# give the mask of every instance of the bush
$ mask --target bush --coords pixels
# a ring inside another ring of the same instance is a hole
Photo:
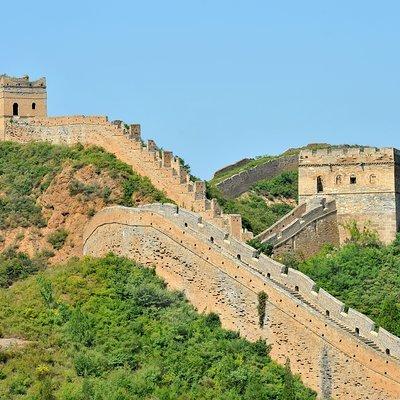
[[[326,290],[350,307],[354,308],[370,317],[379,325],[400,337],[400,254],[398,250],[398,237],[392,245],[385,246],[376,241],[375,233],[369,231],[365,233],[354,230],[349,242],[340,248],[335,248],[331,246],[325,246],[319,253],[304,261],[298,260],[294,266],[313,279],[318,285]]]
[[[247,244],[258,250],[259,252],[264,254],[268,256],[271,256],[273,252],[273,246],[272,244],[267,242],[265,243],[263,243],[259,240],[254,238],[248,241],[247,240]]]
[[[281,174],[271,179],[267,180],[263,180],[256,183],[252,188],[254,192],[260,195],[270,197],[282,197],[292,199],[297,199],[298,195],[298,171],[288,171]]]
[[[55,250],[60,250],[64,245],[68,236],[68,232],[64,229],[58,229],[49,235],[47,239],[48,243],[52,245]]]
[[[263,291],[258,293],[258,305],[257,309],[259,318],[259,327],[262,328],[263,328],[265,322],[266,310],[266,302],[268,298],[268,295],[264,292]]]
[[[44,302],[38,286],[33,284],[32,278],[0,293],[0,319],[7,333],[17,332],[35,342],[32,346],[14,353],[2,368],[6,373],[4,379],[0,380],[0,393],[22,393],[27,398],[37,399],[54,397],[61,400],[84,399],[175,399],[258,400],[270,398],[282,399],[284,384],[284,369],[270,359],[265,341],[249,342],[239,337],[237,332],[226,331],[219,326],[219,319],[216,314],[198,315],[181,294],[167,291],[164,283],[150,270],[136,265],[131,261],[110,255],[102,259],[87,258],[43,272],[43,278],[51,284],[55,307],[51,308]],[[316,395],[303,386],[298,377],[291,377],[297,400],[314,400]],[[63,309],[68,309],[64,318],[58,318]],[[15,394],[8,396],[13,400],[22,396]]]
[[[8,287],[18,280],[23,279],[43,269],[47,266],[47,260],[39,255],[33,258],[31,258],[25,253],[17,251],[13,246],[3,251],[0,255],[0,287]]]

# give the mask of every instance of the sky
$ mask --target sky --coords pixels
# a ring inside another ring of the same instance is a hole
[[[47,77],[49,115],[107,115],[110,120],[121,119],[128,123],[141,123],[143,139],[154,139],[160,147],[173,151],[191,165],[193,175],[209,179],[215,170],[245,157],[280,153],[288,148],[318,142],[357,144],[400,147],[400,1],[373,0],[287,0],[273,1],[199,0],[63,1],[2,1],[1,9],[0,73],[16,76],[28,75],[33,79]]]

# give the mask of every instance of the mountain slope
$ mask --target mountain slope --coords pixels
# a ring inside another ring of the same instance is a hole
[[[288,393],[295,392],[298,400],[315,399],[314,395],[286,370],[270,360],[265,342],[251,343],[239,338],[238,334],[221,329],[217,315],[198,315],[179,293],[166,291],[164,284],[151,269],[138,266],[131,261],[110,255],[104,259],[94,260],[88,258],[55,268],[0,291],[0,315],[3,336],[23,338],[27,341],[23,347],[0,351],[0,393],[8,399],[58,399],[62,400],[101,399],[107,400],[166,399],[222,399],[226,400],[289,399]]]

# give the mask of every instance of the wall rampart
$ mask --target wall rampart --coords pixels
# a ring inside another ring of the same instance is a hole
[[[129,127],[121,121],[108,122],[107,116],[63,116],[61,117],[18,119],[9,119],[6,124],[4,140],[13,140],[22,142],[35,141],[47,141],[58,144],[68,144],[81,143],[85,145],[97,145],[114,154],[120,159],[130,165],[140,174],[148,177],[157,188],[165,192],[167,196],[180,206],[201,213],[204,218],[212,219],[218,225],[228,229],[239,239],[248,239],[252,237],[250,233],[242,229],[241,215],[224,215],[216,204],[206,198],[206,187],[204,181],[191,181],[190,176],[181,164],[179,157],[174,156],[171,151],[160,150],[155,142],[150,139],[144,144],[141,138],[140,125],[132,123]]]
[[[242,334],[254,339],[260,336],[266,337],[272,345],[272,354],[279,362],[284,362],[283,354],[290,354],[295,371],[301,374],[305,382],[320,392],[324,373],[320,363],[321,357],[312,352],[316,350],[329,353],[329,360],[332,364],[332,390],[331,397],[351,399],[396,399],[400,397],[400,362],[394,357],[400,357],[400,340],[380,329],[377,334],[373,323],[369,318],[351,309],[345,314],[343,304],[323,290],[315,291],[315,283],[300,272],[289,268],[286,274],[284,266],[265,256],[255,254],[253,249],[231,237],[228,232],[215,226],[194,213],[185,211],[173,205],[149,205],[135,209],[112,207],[104,209],[89,222],[84,234],[86,254],[100,255],[110,250],[127,255],[135,248],[139,257],[148,252],[157,255],[161,244],[137,249],[154,234],[154,239],[174,241],[167,245],[169,251],[176,246],[190,253],[182,256],[183,270],[176,264],[171,270],[167,253],[162,251],[158,272],[172,282],[180,281],[179,286],[197,306],[202,306],[204,300],[210,307],[228,318],[226,325],[240,327]],[[257,328],[256,307],[256,294],[263,289],[268,294],[267,321],[264,329]],[[219,299],[220,291],[226,291],[226,296],[236,295],[228,301]],[[230,307],[241,308],[232,321],[232,311]],[[205,278],[204,274],[207,269],[209,282],[196,280]],[[197,256],[197,260],[193,265],[188,261]],[[144,236],[140,233],[144,229],[150,229]],[[219,289],[212,289],[217,281]],[[295,348],[297,353],[291,353],[291,348]],[[170,256],[176,259],[173,251]],[[310,351],[314,356],[309,359]],[[357,377],[352,376],[356,371]]]
[[[252,185],[263,179],[270,179],[286,171],[296,170],[298,166],[298,158],[297,154],[292,156],[282,156],[247,170],[234,175],[223,181],[217,184],[217,188],[225,195],[230,198],[234,198],[249,190]]]
[[[255,238],[263,242],[264,240],[268,239],[271,235],[280,233],[279,232],[294,221],[301,217],[306,211],[306,204],[302,203],[285,215],[269,228],[259,234]]]

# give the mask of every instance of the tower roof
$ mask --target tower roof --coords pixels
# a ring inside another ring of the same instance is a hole
[[[0,88],[41,88],[46,89],[46,78],[44,77],[37,79],[39,80],[31,81],[30,82],[28,74],[22,77],[12,77],[5,74],[0,75]]]

